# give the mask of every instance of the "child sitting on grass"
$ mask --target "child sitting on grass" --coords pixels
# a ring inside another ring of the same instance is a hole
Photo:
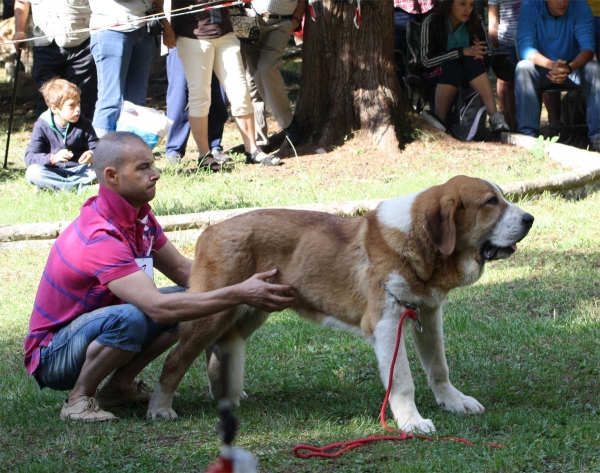
[[[80,114],[80,90],[73,84],[63,79],[55,78],[45,83],[40,90],[49,109],[43,113],[35,123],[30,142],[25,154],[26,170],[25,176],[28,182],[36,186],[36,190],[45,188],[56,190],[69,190],[75,187],[81,189],[97,180],[92,168],[93,152],[96,146],[98,139],[90,121]]]

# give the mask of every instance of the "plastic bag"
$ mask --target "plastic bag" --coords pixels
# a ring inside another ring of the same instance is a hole
[[[147,107],[136,105],[130,102],[124,101],[116,127],[116,131],[128,131],[134,133],[142,138],[152,150],[161,139],[166,136],[169,129],[173,122],[163,112]]]

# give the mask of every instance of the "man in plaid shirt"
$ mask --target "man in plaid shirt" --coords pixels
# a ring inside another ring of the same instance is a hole
[[[268,144],[268,133],[265,114],[265,104],[268,106],[279,126],[285,130],[287,136],[294,145],[299,141],[298,130],[290,105],[284,81],[278,68],[282,61],[283,54],[290,37],[294,31],[300,28],[307,4],[307,0],[253,0],[251,5],[257,16],[261,35],[260,39],[254,43],[242,42],[242,54],[246,67],[246,72],[252,100],[254,107],[257,139],[257,143],[264,145]]]

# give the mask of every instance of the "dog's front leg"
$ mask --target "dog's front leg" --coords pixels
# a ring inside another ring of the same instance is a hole
[[[474,398],[464,394],[453,386],[449,379],[449,371],[445,354],[443,333],[442,310],[441,306],[432,312],[423,312],[420,318],[422,326],[422,332],[417,331],[414,324],[412,324],[412,332],[416,347],[423,367],[427,375],[428,383],[434,394],[437,402],[444,410],[461,413],[479,414],[484,412],[484,407]]]
[[[415,390],[406,353],[403,335],[400,345],[394,370],[393,383],[389,399],[390,406],[399,427],[407,433],[415,432],[432,433],[435,429],[431,420],[422,418],[417,409],[414,399]],[[380,374],[385,388],[387,391],[390,371],[396,342],[398,321],[393,319],[383,319],[376,325],[373,338],[373,343],[379,366]]]

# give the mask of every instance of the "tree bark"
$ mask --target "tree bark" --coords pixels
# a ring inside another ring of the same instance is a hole
[[[346,137],[358,130],[365,131],[378,148],[390,152],[398,150],[402,133],[408,125],[407,116],[408,105],[401,93],[394,66],[393,17],[393,2],[384,0],[361,0],[362,22],[359,30],[354,25],[353,20],[357,4],[346,0],[319,0],[313,4],[317,17],[315,22],[307,18],[305,24],[301,88],[296,109],[296,116],[302,128],[304,138],[309,137],[320,146],[328,146],[342,143]]]

